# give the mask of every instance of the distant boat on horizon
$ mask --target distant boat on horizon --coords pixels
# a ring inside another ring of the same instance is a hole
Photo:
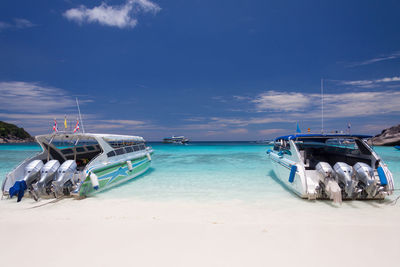
[[[271,139],[266,139],[262,140],[258,140],[254,142],[258,144],[262,144],[273,145],[274,143],[275,142]]]
[[[189,142],[189,139],[184,136],[171,136],[173,137],[168,137],[163,139],[163,143],[182,144],[185,144]]]

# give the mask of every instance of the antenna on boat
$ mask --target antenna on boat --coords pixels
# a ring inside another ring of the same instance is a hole
[[[324,133],[324,97],[323,93],[324,95],[323,88],[323,78],[321,78],[321,133]]]
[[[76,98],[76,102],[78,110],[80,120],[82,128],[82,132],[85,133],[83,122],[81,114],[79,105],[77,96]]]

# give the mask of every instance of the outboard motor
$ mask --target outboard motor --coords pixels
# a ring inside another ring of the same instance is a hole
[[[26,189],[31,187],[31,184],[37,180],[40,176],[40,171],[44,164],[43,164],[42,160],[34,160],[28,164],[25,168],[25,174],[23,179],[21,180],[16,181],[14,185],[9,189],[9,194],[11,198],[15,195],[18,197],[17,202],[21,201],[22,198]]]
[[[372,168],[368,165],[366,163],[358,162],[353,166],[355,174],[356,177],[359,182],[360,187],[364,190],[368,197],[373,198],[379,193],[379,191],[383,190],[383,187],[378,186],[376,181],[374,177],[374,172]]]
[[[33,184],[32,187],[31,193],[35,200],[39,200],[37,199],[42,195],[49,195],[51,183],[54,179],[57,171],[60,166],[60,164],[58,160],[49,160],[44,166],[41,170],[41,174],[40,179],[37,183]]]
[[[363,190],[356,188],[357,182],[356,180],[353,180],[353,168],[347,164],[343,162],[337,162],[334,166],[334,168],[339,185],[343,188],[345,193],[346,193],[347,197],[354,198]]]
[[[62,196],[64,192],[65,189],[71,191],[71,188],[73,184],[73,181],[74,175],[77,169],[77,165],[75,161],[73,160],[67,160],[59,167],[56,176],[55,180],[52,183],[52,191],[53,191],[56,198],[58,198]]]
[[[316,166],[316,170],[320,176],[320,186],[324,191],[329,198],[335,203],[342,203],[342,198],[341,189],[338,184],[335,178],[335,173],[329,163],[325,162],[319,162]]]

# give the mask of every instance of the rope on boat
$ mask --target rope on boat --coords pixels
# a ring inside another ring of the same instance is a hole
[[[393,205],[393,206],[397,204],[397,202],[400,198],[400,196],[399,196],[394,200],[389,203],[389,204]]]
[[[400,198],[400,194],[396,199],[389,202],[388,204],[394,205],[393,206],[397,204],[397,202]],[[396,189],[390,190],[393,191],[400,191],[400,188]]]
[[[33,209],[45,206],[49,204],[57,203],[59,201],[67,197],[65,196],[63,196],[61,197],[48,202],[32,207],[31,207],[27,209]]]

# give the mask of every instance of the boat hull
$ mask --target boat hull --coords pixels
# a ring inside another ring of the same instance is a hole
[[[77,191],[76,190],[75,195],[82,197],[88,196],[108,189],[135,178],[148,170],[151,164],[151,160],[146,156],[144,156],[139,158],[131,159],[132,168],[130,171],[127,161],[117,163],[104,167],[90,169],[87,173],[87,175]],[[97,190],[94,188],[90,178],[90,173],[94,173],[97,177],[99,185]]]
[[[278,153],[271,152],[268,154],[272,163],[275,174],[277,179],[289,190],[293,192],[297,195],[302,198],[311,200],[320,199],[327,199],[327,196],[322,194],[317,190],[319,185],[317,177],[313,176],[314,172],[306,171],[303,166],[291,160],[279,155]],[[343,200],[380,200],[385,198],[386,194],[379,194],[374,197],[358,197],[354,198],[343,196]],[[388,180],[392,181],[392,176],[388,169],[385,164],[383,170],[388,179]],[[291,172],[294,165],[296,168],[294,175],[291,178]],[[387,194],[392,194],[389,189]]]
[[[269,156],[273,166],[273,170],[275,174],[277,179],[287,188],[293,192],[297,195],[302,198],[308,198],[303,181],[304,179],[301,174],[299,170],[296,170],[295,174],[291,183],[289,180],[292,166],[295,166],[294,162],[280,157],[274,153],[270,153]]]

